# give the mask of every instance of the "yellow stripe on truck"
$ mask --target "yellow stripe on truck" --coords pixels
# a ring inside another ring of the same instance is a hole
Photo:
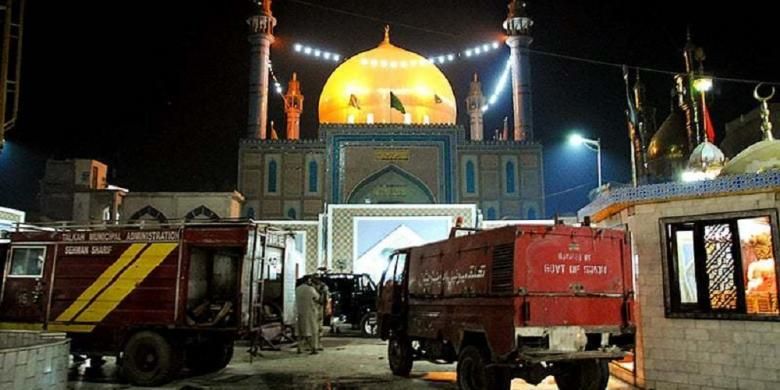
[[[131,261],[135,259],[139,252],[144,248],[146,244],[133,244],[125,250],[116,262],[111,265],[62,313],[56,318],[55,322],[67,322],[71,320],[101,291],[115,278],[117,274],[123,270]]]
[[[92,331],[95,327],[95,325],[75,325],[53,324],[48,324],[45,330],[49,331],[66,332],[78,332],[87,333]],[[21,330],[40,331],[44,330],[44,324],[40,323],[30,323],[8,322],[0,322],[0,330]]]
[[[67,324],[55,324],[51,323],[46,326],[48,331],[68,332],[81,333],[87,333],[92,332],[96,325]]]
[[[138,260],[128,267],[110,287],[101,293],[95,301],[83,312],[76,319],[77,322],[100,322],[112,311],[120,304],[122,300],[134,290],[178,245],[177,243],[159,243],[152,245],[142,253]]]

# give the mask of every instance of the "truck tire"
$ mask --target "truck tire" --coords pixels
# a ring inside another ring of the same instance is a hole
[[[388,345],[388,360],[391,371],[394,375],[406,377],[410,374],[413,364],[413,353],[410,340],[404,335],[392,335],[389,340]]]
[[[181,370],[182,356],[178,349],[173,347],[169,341],[159,334],[151,331],[142,331],[131,336],[124,348],[122,363],[123,374],[131,384],[141,386],[157,386],[170,381]]]
[[[232,340],[227,340],[223,341],[212,341],[196,345],[190,348],[187,358],[187,366],[193,373],[200,374],[208,373],[220,370],[226,367],[232,359],[234,350]]]
[[[486,367],[489,361],[489,359],[481,349],[473,345],[469,345],[462,348],[458,356],[457,367],[457,383],[460,390],[477,390],[510,389],[507,385],[511,383],[511,380],[501,380],[505,377],[498,370],[489,372]]]
[[[362,318],[360,322],[360,327],[362,337],[377,337],[377,322],[376,313],[371,312],[365,314]]]
[[[602,390],[606,389],[606,385],[609,378],[607,370],[606,379],[603,369],[602,361],[596,360],[584,360],[566,364],[562,367],[562,371],[554,375],[557,384],[560,390]]]

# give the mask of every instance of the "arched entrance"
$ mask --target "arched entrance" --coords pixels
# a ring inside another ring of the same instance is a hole
[[[411,174],[396,166],[390,165],[371,175],[358,184],[348,197],[347,203],[354,204],[426,204],[435,203],[435,198],[429,188],[420,180]]]

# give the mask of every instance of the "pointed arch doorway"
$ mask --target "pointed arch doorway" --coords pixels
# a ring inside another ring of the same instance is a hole
[[[350,194],[347,200],[348,204],[429,204],[436,203],[433,193],[421,180],[408,172],[394,165],[390,165],[369,176],[359,183]]]

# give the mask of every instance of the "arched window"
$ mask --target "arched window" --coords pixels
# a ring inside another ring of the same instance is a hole
[[[494,208],[493,207],[489,207],[487,211],[487,220],[496,220],[496,212]]]
[[[254,219],[255,217],[255,211],[253,207],[249,207],[246,211],[246,217],[250,219]]]
[[[536,219],[536,210],[533,208],[529,208],[527,211],[527,219]]]
[[[293,220],[297,219],[297,214],[295,209],[294,208],[290,208],[287,212],[287,216],[288,218]]]
[[[318,165],[316,161],[313,160],[308,163],[309,176],[308,177],[308,192],[313,193],[318,192]]]
[[[185,216],[185,220],[188,221],[199,219],[214,220],[218,220],[219,216],[214,212],[210,209],[203,205],[202,205],[192,210]]]
[[[515,166],[512,161],[508,161],[505,166],[506,186],[506,193],[515,193]]]
[[[277,161],[271,160],[268,166],[268,193],[277,193]]]
[[[475,193],[475,169],[473,161],[466,161],[466,170],[465,174],[466,178],[466,193]]]

